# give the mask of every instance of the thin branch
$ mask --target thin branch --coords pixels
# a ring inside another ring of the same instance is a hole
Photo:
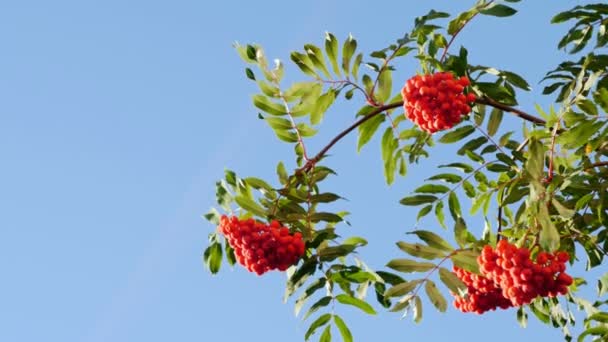
[[[468,20],[466,20],[462,25],[452,36],[444,49],[440,59],[440,63],[443,63],[447,54],[448,51],[451,45],[455,39],[462,30],[479,12],[480,11],[476,11]],[[494,2],[494,0],[492,0],[483,6],[478,9],[481,10],[485,8]]]
[[[559,119],[556,123],[552,133],[551,139],[550,154],[548,173],[547,177],[545,178],[547,183],[549,183],[552,181],[554,172],[554,164],[555,146],[557,133],[559,129],[560,123]]]
[[[313,157],[309,159],[305,165],[301,168],[296,170],[296,174],[310,170],[318,161],[322,159],[329,150],[339,141],[347,135],[356,128],[367,121],[379,114],[387,110],[393,109],[402,106],[404,102],[401,101],[381,106],[377,108],[373,111],[363,117],[341,132],[335,137],[322,149]]]
[[[374,101],[372,97],[370,97],[362,87],[357,84],[358,83],[353,82],[347,78],[348,79],[342,80],[325,80],[321,79],[319,80],[323,83],[335,85],[337,84],[340,85],[349,85],[363,93],[367,102],[371,105],[378,108],[378,104]]]
[[[475,100],[475,103],[491,106],[513,114],[523,119],[538,125],[545,125],[546,121],[543,119],[532,115],[520,110],[501,103],[494,100],[486,96],[484,96]]]
[[[608,166],[608,161],[602,161],[604,162],[599,162],[592,164],[589,166],[585,168],[585,170],[589,170],[595,168],[595,167],[599,167]]]

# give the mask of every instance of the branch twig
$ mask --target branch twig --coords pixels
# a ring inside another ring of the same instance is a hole
[[[325,156],[325,155],[335,144],[352,131],[359,126],[377,115],[387,110],[393,109],[402,106],[404,102],[401,101],[381,106],[377,108],[373,111],[363,117],[341,132],[335,137],[322,149],[313,157],[309,159],[305,165],[296,171],[296,173],[304,172],[309,170],[321,159]]]
[[[482,97],[477,99],[476,98],[475,103],[491,106],[513,114],[523,119],[538,125],[545,125],[546,121],[543,119],[532,115],[520,110],[501,103],[494,100],[486,96]]]

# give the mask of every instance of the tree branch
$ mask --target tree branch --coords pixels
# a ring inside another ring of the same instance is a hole
[[[501,103],[494,100],[486,96],[484,96],[475,100],[475,103],[491,106],[513,114],[523,119],[538,125],[545,125],[546,121],[543,119],[529,114],[520,110]]]
[[[595,167],[599,167],[608,166],[608,161],[602,161],[604,162],[599,162],[592,164],[589,166],[585,168],[585,170],[589,170],[595,168]]]
[[[325,155],[335,144],[352,131],[359,126],[377,115],[387,110],[393,109],[402,106],[404,102],[401,101],[381,106],[377,108],[373,111],[363,117],[341,132],[335,137],[322,149],[313,157],[309,159],[305,165],[295,172],[298,173],[305,172],[309,170],[321,159],[325,156]]]

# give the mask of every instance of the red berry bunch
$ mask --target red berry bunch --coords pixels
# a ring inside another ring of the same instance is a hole
[[[455,306],[463,312],[476,312],[480,313],[500,307],[504,309],[513,306],[521,306],[531,303],[537,296],[548,297],[567,294],[569,285],[573,283],[572,277],[565,272],[567,262],[570,258],[569,253],[562,251],[556,253],[538,252],[535,262],[531,258],[530,251],[525,247],[519,248],[505,240],[501,240],[494,249],[489,246],[485,246],[477,260],[480,267],[480,275],[474,275],[463,270],[455,269],[456,275],[468,286],[469,296],[465,298],[456,297]]]
[[[283,226],[277,221],[273,221],[269,224],[264,224],[253,219],[241,220],[234,216],[228,217],[225,215],[221,217],[218,229],[226,238],[231,247],[234,249],[235,256],[237,261],[251,272],[255,272],[259,275],[271,270],[276,269],[284,271],[299,260],[304,253],[305,249],[305,245],[301,233],[297,232],[291,235],[288,228]]]
[[[478,258],[481,273],[499,285],[504,296],[510,300],[514,306],[521,306],[529,303],[538,296],[548,297],[554,297],[559,294],[564,295],[569,291],[567,287],[573,283],[572,277],[565,273],[566,263],[570,258],[567,252],[558,252],[554,254],[543,252],[538,252],[535,263],[530,258],[530,252],[526,247],[518,248],[505,240],[501,240],[494,251],[490,246],[485,246],[481,254]]]
[[[498,307],[506,309],[512,306],[511,302],[503,296],[502,291],[492,280],[483,276],[474,274],[460,268],[454,267],[454,272],[458,277],[467,287],[468,291],[468,295],[464,297],[455,296],[454,306],[463,312],[474,312],[481,314],[490,310],[494,310]]]
[[[423,76],[417,75],[408,80],[402,90],[402,95],[404,102],[404,107],[405,115],[422,129],[430,133],[448,129],[459,123],[463,115],[467,115],[471,110],[470,103],[474,102],[476,97],[473,93],[464,94],[463,90],[471,83],[465,75],[456,80],[451,72],[440,72]]]

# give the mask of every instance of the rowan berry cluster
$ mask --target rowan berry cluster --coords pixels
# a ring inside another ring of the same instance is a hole
[[[430,133],[434,133],[441,130],[449,129],[461,121],[462,116],[467,115],[471,110],[470,103],[474,102],[476,98],[473,93],[463,94],[464,89],[471,83],[465,75],[456,80],[451,72],[440,72],[435,74],[423,75],[417,75],[408,80],[402,90],[402,95],[404,102],[404,109],[406,117],[412,121],[422,129]]]
[[[519,248],[505,240],[501,240],[494,249],[489,246],[485,246],[477,260],[480,267],[480,275],[474,275],[469,272],[455,268],[455,274],[468,286],[469,296],[465,298],[456,296],[455,306],[463,312],[475,312],[480,313],[500,307],[504,309],[513,306],[517,307],[528,304],[538,297],[554,297],[558,295],[565,295],[568,291],[568,286],[573,283],[573,278],[565,272],[567,262],[570,258],[569,253],[562,251],[554,253],[540,252],[536,255],[536,260],[532,261],[529,249],[525,247]]]
[[[490,310],[494,310],[498,307],[506,309],[512,306],[511,302],[502,295],[502,290],[491,280],[483,276],[475,274],[459,268],[454,267],[454,271],[457,276],[467,287],[467,297],[455,296],[454,306],[462,312],[475,312],[480,314]]]
[[[273,221],[268,225],[253,219],[241,220],[237,217],[233,216],[229,217],[225,215],[221,217],[218,229],[226,238],[231,247],[234,249],[236,260],[250,271],[260,275],[268,271],[275,269],[284,271],[299,260],[305,252],[305,245],[300,232],[290,234],[289,229],[283,226],[277,221]]]

